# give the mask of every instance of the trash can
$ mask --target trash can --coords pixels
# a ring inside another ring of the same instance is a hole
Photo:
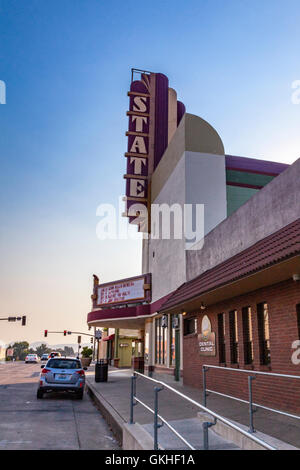
[[[102,359],[98,361],[95,366],[95,382],[107,382],[108,376],[108,361],[103,359]]]
[[[133,370],[138,372],[144,374],[144,357],[134,357],[132,360],[132,364]]]

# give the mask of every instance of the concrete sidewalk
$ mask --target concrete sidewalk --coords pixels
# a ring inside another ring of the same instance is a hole
[[[173,425],[176,430],[194,446],[198,449],[202,448],[203,439],[201,422],[196,416],[200,409],[166,389],[159,392],[159,414]],[[87,374],[87,386],[99,395],[101,400],[110,406],[111,412],[120,423],[129,422],[130,408],[131,369],[122,369],[110,368],[108,383],[95,383],[93,365]],[[300,448],[300,421],[259,409],[255,414],[254,421],[256,429],[260,430],[255,435],[277,448],[290,448],[288,444]],[[245,429],[247,430],[248,420],[248,405],[215,395],[209,395],[207,402],[208,408],[235,422],[246,425]],[[151,408],[154,409],[154,383],[138,376],[136,386],[136,396]],[[188,448],[164,426],[158,432],[160,439],[160,444],[166,449],[184,449]],[[134,407],[134,421],[144,426],[147,431],[152,434],[153,424],[153,415],[139,404]],[[202,404],[202,395],[200,390],[185,386],[172,381],[169,385],[198,402]],[[217,435],[210,428],[209,432],[211,448],[220,449],[234,449],[236,446]],[[276,439],[283,441],[279,443]]]

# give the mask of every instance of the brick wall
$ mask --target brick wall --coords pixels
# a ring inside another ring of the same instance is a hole
[[[300,303],[300,283],[289,280],[269,287],[261,289],[208,307],[204,312],[198,312],[190,313],[189,316],[197,315],[197,325],[198,333],[201,333],[201,320],[206,313],[212,323],[212,331],[216,333],[216,357],[199,356],[199,351],[197,334],[185,336],[183,342],[183,380],[186,385],[202,388],[202,364],[223,365],[219,363],[217,314],[225,312],[226,344],[226,366],[236,368],[296,375],[300,377],[300,365],[293,365],[291,358],[293,351],[291,347],[293,341],[299,340],[299,333],[297,321],[296,305]],[[253,398],[255,402],[275,408],[300,414],[300,379],[287,379],[272,377],[258,376],[253,383]],[[248,399],[248,373],[211,369],[207,373],[207,388],[243,399]],[[268,305],[269,318],[271,362],[270,366],[264,366],[260,364],[257,313],[257,304],[265,301]],[[251,306],[254,354],[254,360],[251,366],[244,364],[244,351],[242,321],[242,307]],[[230,365],[229,315],[230,310],[237,310],[238,314],[239,365]]]

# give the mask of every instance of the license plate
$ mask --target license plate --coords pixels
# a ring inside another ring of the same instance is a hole
[[[56,374],[56,379],[61,380],[65,380],[69,379],[70,376],[69,375],[61,374]]]

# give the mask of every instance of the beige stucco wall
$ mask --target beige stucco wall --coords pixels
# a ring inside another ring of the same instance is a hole
[[[188,113],[185,113],[170,143],[152,176],[151,183],[151,201],[153,202],[158,196],[185,151],[196,152],[206,154],[221,155],[225,154],[224,146],[220,137],[213,127],[208,123],[199,117]]]
[[[185,114],[170,143],[152,177],[151,184],[151,203],[157,205],[166,204],[170,207],[175,204],[179,205],[182,210],[182,237],[178,240],[171,234],[171,239],[153,239],[153,230],[150,240],[143,240],[143,272],[152,272],[152,302],[168,294],[186,281],[186,241],[184,235],[184,205],[189,204],[204,204],[204,233],[208,232],[223,220],[227,216],[226,201],[226,178],[224,148],[221,140],[216,131],[206,122],[197,116]],[[152,226],[156,222],[152,213]]]
[[[296,220],[300,217],[300,158],[297,161],[263,188],[228,218],[221,223],[216,227],[205,237],[205,241],[202,249],[186,252],[187,280],[193,279],[198,275],[242,251],[254,244],[258,241],[279,230],[283,227]]]

